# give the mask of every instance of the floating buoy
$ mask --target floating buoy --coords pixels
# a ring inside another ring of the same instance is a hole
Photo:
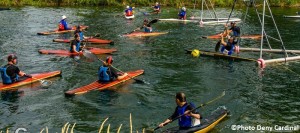
[[[200,51],[196,49],[194,49],[191,53],[192,56],[195,57],[199,57],[200,53]]]
[[[235,46],[235,51],[238,55],[240,51],[240,50],[239,46]]]
[[[257,62],[259,67],[261,68],[265,68],[266,66],[264,59],[260,58],[257,60]]]

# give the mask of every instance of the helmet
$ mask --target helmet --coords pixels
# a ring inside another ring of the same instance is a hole
[[[160,3],[157,2],[154,4],[158,5]]]
[[[126,8],[129,9],[130,8],[127,4]]]
[[[62,19],[66,19],[67,18],[64,14],[62,17]]]
[[[112,56],[108,56],[106,59],[106,63],[108,64],[112,64],[113,63],[113,59]]]
[[[186,8],[184,7],[181,8],[183,9],[181,10],[186,11]]]
[[[17,59],[17,56],[14,54],[10,54],[7,59],[9,62],[15,60],[13,59]]]

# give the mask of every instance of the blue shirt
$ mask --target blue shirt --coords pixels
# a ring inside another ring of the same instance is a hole
[[[66,20],[64,19],[63,19],[59,22],[64,26],[64,30],[71,30],[71,28],[69,28]]]

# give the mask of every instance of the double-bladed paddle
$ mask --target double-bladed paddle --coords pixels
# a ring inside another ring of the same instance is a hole
[[[225,91],[223,91],[221,95],[203,104],[199,104],[201,105],[197,107],[191,110],[190,110],[183,114],[178,116],[170,121],[170,122],[164,124],[163,126],[169,125],[168,124],[173,122],[173,121],[178,119],[183,116],[191,112],[196,110],[209,104],[221,98],[225,95]],[[162,127],[157,126],[159,127],[154,128],[156,129],[151,130],[147,130],[146,133],[152,133],[156,130]]]
[[[147,24],[150,25],[151,25],[158,22],[158,19],[155,19],[151,21]],[[143,28],[143,26],[139,27],[132,31],[128,33],[125,34],[130,34],[136,31],[137,30],[139,30]]]
[[[27,74],[23,75],[29,78],[33,78],[32,79],[38,80],[43,87],[46,87],[52,84],[53,83],[49,80],[43,80],[35,78],[30,75],[25,75]]]
[[[98,60],[104,63],[104,61],[99,58],[95,55],[89,51],[85,49],[83,51],[83,55],[88,58],[94,61],[94,60]],[[133,79],[138,83],[147,83],[145,81],[138,79],[135,78],[129,75],[127,76],[132,79]],[[120,72],[124,73],[126,72],[124,72],[119,69],[118,69],[115,67],[111,65],[113,68]]]

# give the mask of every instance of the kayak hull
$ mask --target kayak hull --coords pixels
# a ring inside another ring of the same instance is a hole
[[[57,34],[61,34],[65,33],[74,32],[76,30],[76,26],[73,26],[71,30],[65,30],[61,31],[57,29],[52,31],[42,32],[37,33],[37,35],[46,35]],[[88,26],[81,26],[81,29],[84,30],[88,28]]]
[[[132,33],[131,33],[123,35],[123,36],[128,37],[143,37],[152,36],[156,36],[166,34],[169,32],[134,32]]]
[[[113,44],[113,41],[109,40],[105,40],[94,38],[88,38],[90,39],[86,39],[82,41],[83,43],[88,42],[86,43],[99,44]],[[69,39],[53,39],[53,42],[68,43],[70,43],[71,40]]]
[[[144,73],[144,70],[135,70],[137,71],[133,71],[127,72],[129,76],[125,77],[124,78],[120,80],[116,80],[108,83],[100,83],[97,81],[95,81],[85,86],[84,86],[71,90],[65,92],[65,96],[72,96],[86,93],[93,90],[104,90],[108,88],[119,84],[131,79]]]
[[[207,117],[206,117],[203,119],[201,119],[201,124],[197,126],[192,127],[187,129],[180,129],[179,127],[175,127],[167,129],[168,130],[163,131],[163,133],[206,133],[213,129],[218,123],[228,116],[229,112],[225,107],[220,107],[212,113]]]
[[[17,87],[29,84],[37,81],[40,80],[56,76],[61,75],[61,71],[51,71],[53,72],[48,72],[40,73],[32,74],[30,75],[34,78],[29,78],[22,81],[17,82],[12,84],[6,85],[4,85],[1,81],[0,86],[0,91],[6,90]]]
[[[239,38],[246,39],[260,39],[261,37],[261,35],[257,34],[253,35],[243,35]],[[201,38],[212,39],[221,39],[221,37],[218,33],[217,35],[208,36],[204,36]]]
[[[45,50],[43,49],[38,51],[40,52],[38,53],[43,54],[52,54],[63,55],[67,55],[71,56],[74,55],[78,55],[77,53],[73,53],[68,50]],[[117,51],[116,49],[104,49],[100,48],[102,49],[98,48],[85,48],[88,50],[92,53],[95,54],[110,54]],[[81,51],[80,55],[84,54]]]
[[[249,58],[244,58],[239,56],[235,56],[231,55],[231,56],[217,52],[205,51],[198,50],[200,51],[200,56],[207,57],[212,57],[226,59],[238,61],[254,61],[256,62],[257,60]],[[189,54],[191,54],[192,50],[187,50],[185,51]]]
[[[126,19],[134,19],[135,16],[134,15],[130,16],[128,16],[124,15]]]

